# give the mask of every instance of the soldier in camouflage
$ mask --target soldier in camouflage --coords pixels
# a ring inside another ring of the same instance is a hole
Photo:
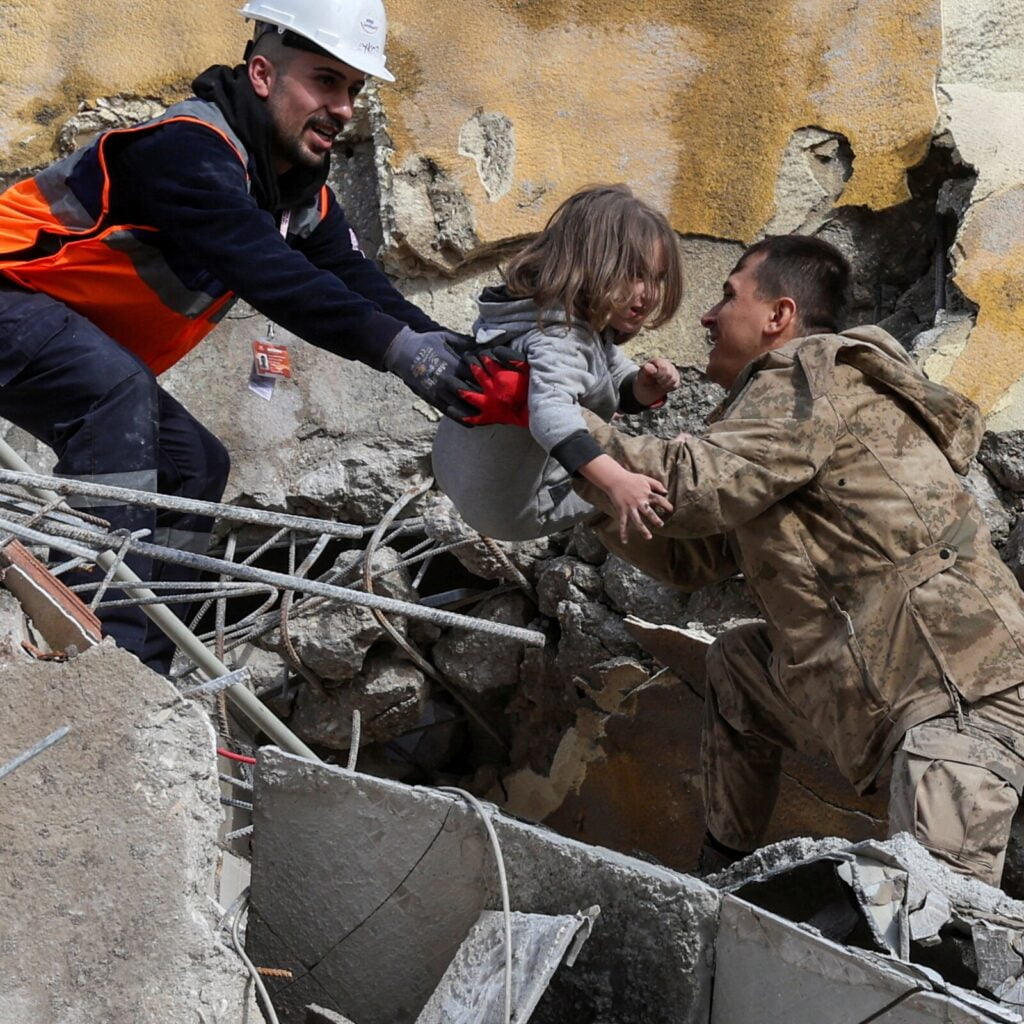
[[[628,468],[663,481],[674,509],[652,540],[620,541],[615,521],[605,515],[596,524],[605,546],[658,579],[689,591],[742,571],[765,619],[720,635],[709,653],[702,759],[707,826],[704,864],[728,862],[760,845],[778,792],[782,748],[829,750],[852,785],[865,792],[891,764],[890,831],[907,831],[959,871],[999,884],[1012,819],[1024,781],[1024,594],[992,545],[983,516],[959,480],[977,449],[984,425],[978,410],[968,399],[926,379],[898,343],[876,326],[835,333],[849,282],[849,266],[839,252],[821,240],[790,235],[768,239],[749,248],[727,280],[722,299],[701,319],[713,344],[707,373],[729,391],[704,434],[667,440],[628,437],[590,416],[587,425],[604,450]],[[611,512],[600,490],[577,481],[578,492],[604,512]]]

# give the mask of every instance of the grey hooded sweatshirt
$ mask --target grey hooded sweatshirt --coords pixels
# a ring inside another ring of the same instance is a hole
[[[592,506],[572,492],[571,474],[603,452],[587,433],[581,410],[586,408],[608,422],[616,411],[633,412],[644,409],[634,400],[632,385],[639,368],[613,343],[614,331],[598,334],[579,319],[567,326],[561,311],[540,311],[531,299],[512,298],[503,287],[486,289],[478,301],[479,316],[473,328],[478,348],[505,345],[522,354],[530,365],[529,428],[501,425],[466,428],[448,419],[441,420],[434,443],[433,465],[436,482],[452,500],[467,523],[487,537],[506,540],[528,540],[565,529],[592,511]]]

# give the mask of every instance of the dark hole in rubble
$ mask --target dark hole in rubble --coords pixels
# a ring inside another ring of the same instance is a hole
[[[882,954],[890,952],[876,941],[866,923],[864,914],[852,889],[838,876],[835,862],[823,859],[796,866],[773,876],[751,880],[733,891],[735,896],[790,921],[807,925],[819,931],[825,938],[840,944]],[[910,961],[935,970],[949,982],[968,989],[978,990],[977,962],[971,936],[950,923],[940,929],[938,943],[926,944],[910,941]]]
[[[919,964],[937,970],[947,981],[968,989],[977,989],[978,985],[977,965],[973,944],[970,936],[962,934],[955,926],[947,924],[940,929],[938,943],[927,946],[912,942],[910,948],[910,961]]]
[[[734,894],[752,904],[794,922],[808,924],[832,941],[878,952],[884,951],[873,939],[863,920],[852,891],[838,876],[833,862],[820,859],[768,878],[753,880],[736,890]]]
[[[856,284],[849,318],[851,322],[878,324],[908,346],[919,333],[932,327],[937,309],[958,312],[968,311],[968,303],[950,279],[949,251],[976,178],[974,170],[963,162],[948,136],[942,135],[934,138],[924,159],[906,174],[911,199],[883,211],[872,211],[864,207],[840,207],[819,232],[821,236],[838,245],[853,262]]]

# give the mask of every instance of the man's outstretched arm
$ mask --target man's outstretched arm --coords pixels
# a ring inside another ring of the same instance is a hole
[[[663,482],[674,510],[657,533],[664,537],[697,538],[726,534],[748,522],[814,478],[833,452],[841,424],[827,397],[812,399],[798,363],[780,359],[769,369],[760,370],[722,418],[701,435],[674,440],[626,436],[594,416],[585,413],[590,434],[607,454],[628,468]],[[590,485],[578,480],[574,487],[581,496],[601,509],[602,496]]]

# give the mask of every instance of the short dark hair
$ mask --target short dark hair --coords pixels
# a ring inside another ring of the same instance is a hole
[[[305,50],[334,60],[338,60],[330,52],[308,39],[288,29],[281,29],[267,22],[257,22],[252,40],[247,44],[244,56],[246,62],[254,55],[260,54],[267,57],[281,71],[286,71],[294,55],[294,51]]]
[[[765,256],[755,270],[759,298],[770,300],[786,296],[796,301],[799,325],[808,333],[837,331],[848,304],[852,270],[849,261],[836,247],[820,238],[797,235],[769,236],[746,249],[734,270],[739,271],[752,257],[760,254]]]

